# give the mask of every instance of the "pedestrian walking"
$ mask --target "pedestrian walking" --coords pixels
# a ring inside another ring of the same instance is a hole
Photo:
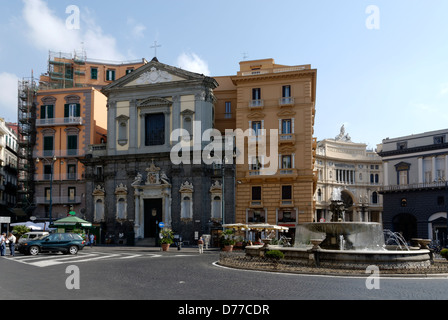
[[[92,247],[94,243],[94,239],[95,237],[92,232],[90,235],[90,247]]]
[[[198,243],[199,253],[201,254],[203,253],[203,249],[204,241],[202,236],[201,236],[198,241]]]
[[[2,233],[0,237],[0,252],[1,256],[5,256],[6,250],[6,233]]]
[[[11,256],[15,256],[15,249],[16,237],[10,232],[8,237],[7,240],[9,241],[10,253]]]

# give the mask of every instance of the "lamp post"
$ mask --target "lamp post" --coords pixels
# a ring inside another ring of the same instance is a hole
[[[49,227],[52,223],[52,190],[53,178],[53,174],[54,164],[57,159],[56,156],[52,156],[54,157],[50,159],[44,158],[41,160],[43,160],[51,166],[50,179],[50,194],[49,213]],[[40,163],[40,159],[38,157],[36,160],[36,163]]]

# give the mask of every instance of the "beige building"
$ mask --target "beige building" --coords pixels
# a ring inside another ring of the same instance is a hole
[[[375,151],[366,149],[366,144],[352,142],[350,136],[346,133],[343,125],[340,134],[333,139],[326,139],[318,142],[315,168],[318,176],[317,189],[314,197],[316,202],[315,221],[331,221],[331,213],[330,208],[332,196],[335,189],[340,192],[342,200],[346,206],[345,221],[358,221],[381,222],[383,206],[382,196],[379,192],[383,184],[383,167],[381,158]]]
[[[237,152],[244,155],[244,159],[237,159],[236,174],[236,222],[247,223],[269,223],[289,226],[291,234],[295,233],[297,223],[310,222],[314,219],[314,206],[313,197],[317,181],[314,171],[316,140],[313,136],[315,110],[317,70],[308,65],[290,66],[275,64],[273,59],[240,62],[240,70],[235,77],[216,77],[219,86],[214,92],[217,98],[216,119],[235,116],[235,121],[226,125],[246,132],[243,149]],[[251,143],[258,143],[257,154],[249,155],[249,147]],[[266,152],[260,152],[260,142],[266,140]],[[216,120],[216,127],[222,129]]]

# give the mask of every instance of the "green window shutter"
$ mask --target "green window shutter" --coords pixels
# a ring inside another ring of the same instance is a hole
[[[45,119],[45,110],[46,106],[44,105],[42,105],[40,111],[40,119]]]
[[[68,149],[77,149],[77,136],[68,136]]]
[[[80,104],[77,104],[76,107],[76,117],[80,117]]]
[[[68,118],[69,116],[69,104],[65,104],[64,107],[64,118]]]
[[[54,105],[48,105],[47,107],[48,115],[47,115],[49,119],[53,119],[54,117]]]
[[[44,138],[44,150],[47,151],[52,151],[53,149],[53,136],[47,136],[45,137]]]

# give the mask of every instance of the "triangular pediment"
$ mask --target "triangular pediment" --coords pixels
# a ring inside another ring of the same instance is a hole
[[[125,87],[143,85],[147,85],[161,83],[169,82],[187,80],[183,78],[159,68],[153,66],[148,70],[139,75],[140,76],[124,85]]]
[[[139,106],[137,107],[151,107],[172,105],[172,101],[168,100],[164,98],[158,97],[151,97],[146,99],[138,101],[137,105]]]
[[[161,63],[156,59],[153,60],[114,82],[103,88],[103,93],[107,93],[116,89],[120,89],[136,87],[157,85],[162,84],[177,83],[183,81],[201,81],[208,79],[215,81],[214,79],[207,77],[201,74],[191,72],[178,68]]]

